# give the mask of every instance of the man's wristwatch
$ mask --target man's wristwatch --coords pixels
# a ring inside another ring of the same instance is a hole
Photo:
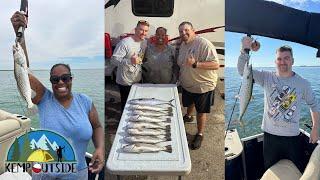
[[[192,64],[192,68],[197,68],[197,61],[196,61]]]

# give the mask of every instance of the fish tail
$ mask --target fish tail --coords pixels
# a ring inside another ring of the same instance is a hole
[[[176,107],[171,103],[175,100],[173,99],[171,99],[169,102],[169,105],[172,107]]]
[[[171,134],[165,134],[165,138],[167,141],[171,141]]]
[[[238,120],[239,124],[240,124],[241,128],[244,128],[244,123],[242,119],[242,116],[240,116]]]
[[[172,107],[169,107],[168,110],[169,113],[172,113],[173,110]]]
[[[165,122],[171,122],[171,118],[167,118]]]
[[[169,112],[165,115],[169,116],[173,116],[173,113],[171,112]]]
[[[172,153],[172,146],[170,145],[166,146],[165,145],[165,150],[163,151],[167,152]]]
[[[28,105],[27,108],[26,116],[30,117],[31,116],[35,116],[38,112],[37,108],[33,105],[35,104],[30,104],[32,105]]]
[[[171,130],[170,125],[166,125],[165,127],[166,131],[170,131]]]

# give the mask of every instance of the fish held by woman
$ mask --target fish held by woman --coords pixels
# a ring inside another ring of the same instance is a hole
[[[15,42],[17,43],[13,46],[14,68],[14,73],[17,84],[18,90],[21,96],[27,103],[27,108],[31,110],[34,105],[31,100],[32,96],[32,91],[29,79],[27,63],[26,57],[24,51],[21,46],[19,42]]]

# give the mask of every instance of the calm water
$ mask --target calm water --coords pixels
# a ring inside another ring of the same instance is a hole
[[[72,88],[73,92],[83,93],[87,95],[92,98],[96,108],[99,114],[99,120],[104,127],[104,69],[91,69],[89,70],[71,70],[74,76]],[[13,113],[20,114],[24,115],[26,110],[26,104],[20,97],[16,84],[13,71],[0,71],[0,109]],[[51,84],[49,80],[49,70],[42,71],[33,71],[33,73],[47,88],[51,90]],[[33,115],[35,116],[30,116],[31,122],[31,126],[35,128],[39,128],[39,121],[38,114]],[[88,146],[88,151],[92,153],[93,151],[93,146],[91,142],[89,148]]]
[[[241,137],[245,137],[256,134],[262,132],[261,127],[262,118],[263,112],[263,90],[260,86],[255,84],[253,88],[253,95],[254,97],[251,101],[245,114],[243,118],[245,124],[245,128],[241,128],[238,124],[234,123],[231,124],[230,127],[236,127]],[[235,97],[239,90],[241,78],[237,71],[237,68],[225,68],[225,81],[226,103],[225,109],[226,119],[226,125],[228,121],[229,121],[232,109],[235,101]],[[320,67],[294,67],[293,70],[298,74],[309,81],[311,84],[312,88],[315,92],[318,102],[320,102],[320,75],[318,74],[320,71]],[[301,112],[302,117],[300,123],[300,127],[306,130],[305,123],[311,124],[311,118],[309,109],[304,102],[303,108]],[[238,103],[240,101],[237,101],[237,105],[235,106],[235,110],[232,119],[234,120],[238,118],[238,114],[239,110]],[[275,68],[252,68],[260,70],[262,69],[271,71],[275,71]],[[307,129],[308,133],[310,131]]]

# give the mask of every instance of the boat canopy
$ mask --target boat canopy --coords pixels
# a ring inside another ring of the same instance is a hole
[[[320,57],[320,13],[316,13],[304,11],[285,6],[274,2],[261,0],[225,0],[226,14],[226,31],[242,33],[250,35],[256,35],[268,37],[283,40],[299,43],[308,46],[318,49],[317,57]]]

